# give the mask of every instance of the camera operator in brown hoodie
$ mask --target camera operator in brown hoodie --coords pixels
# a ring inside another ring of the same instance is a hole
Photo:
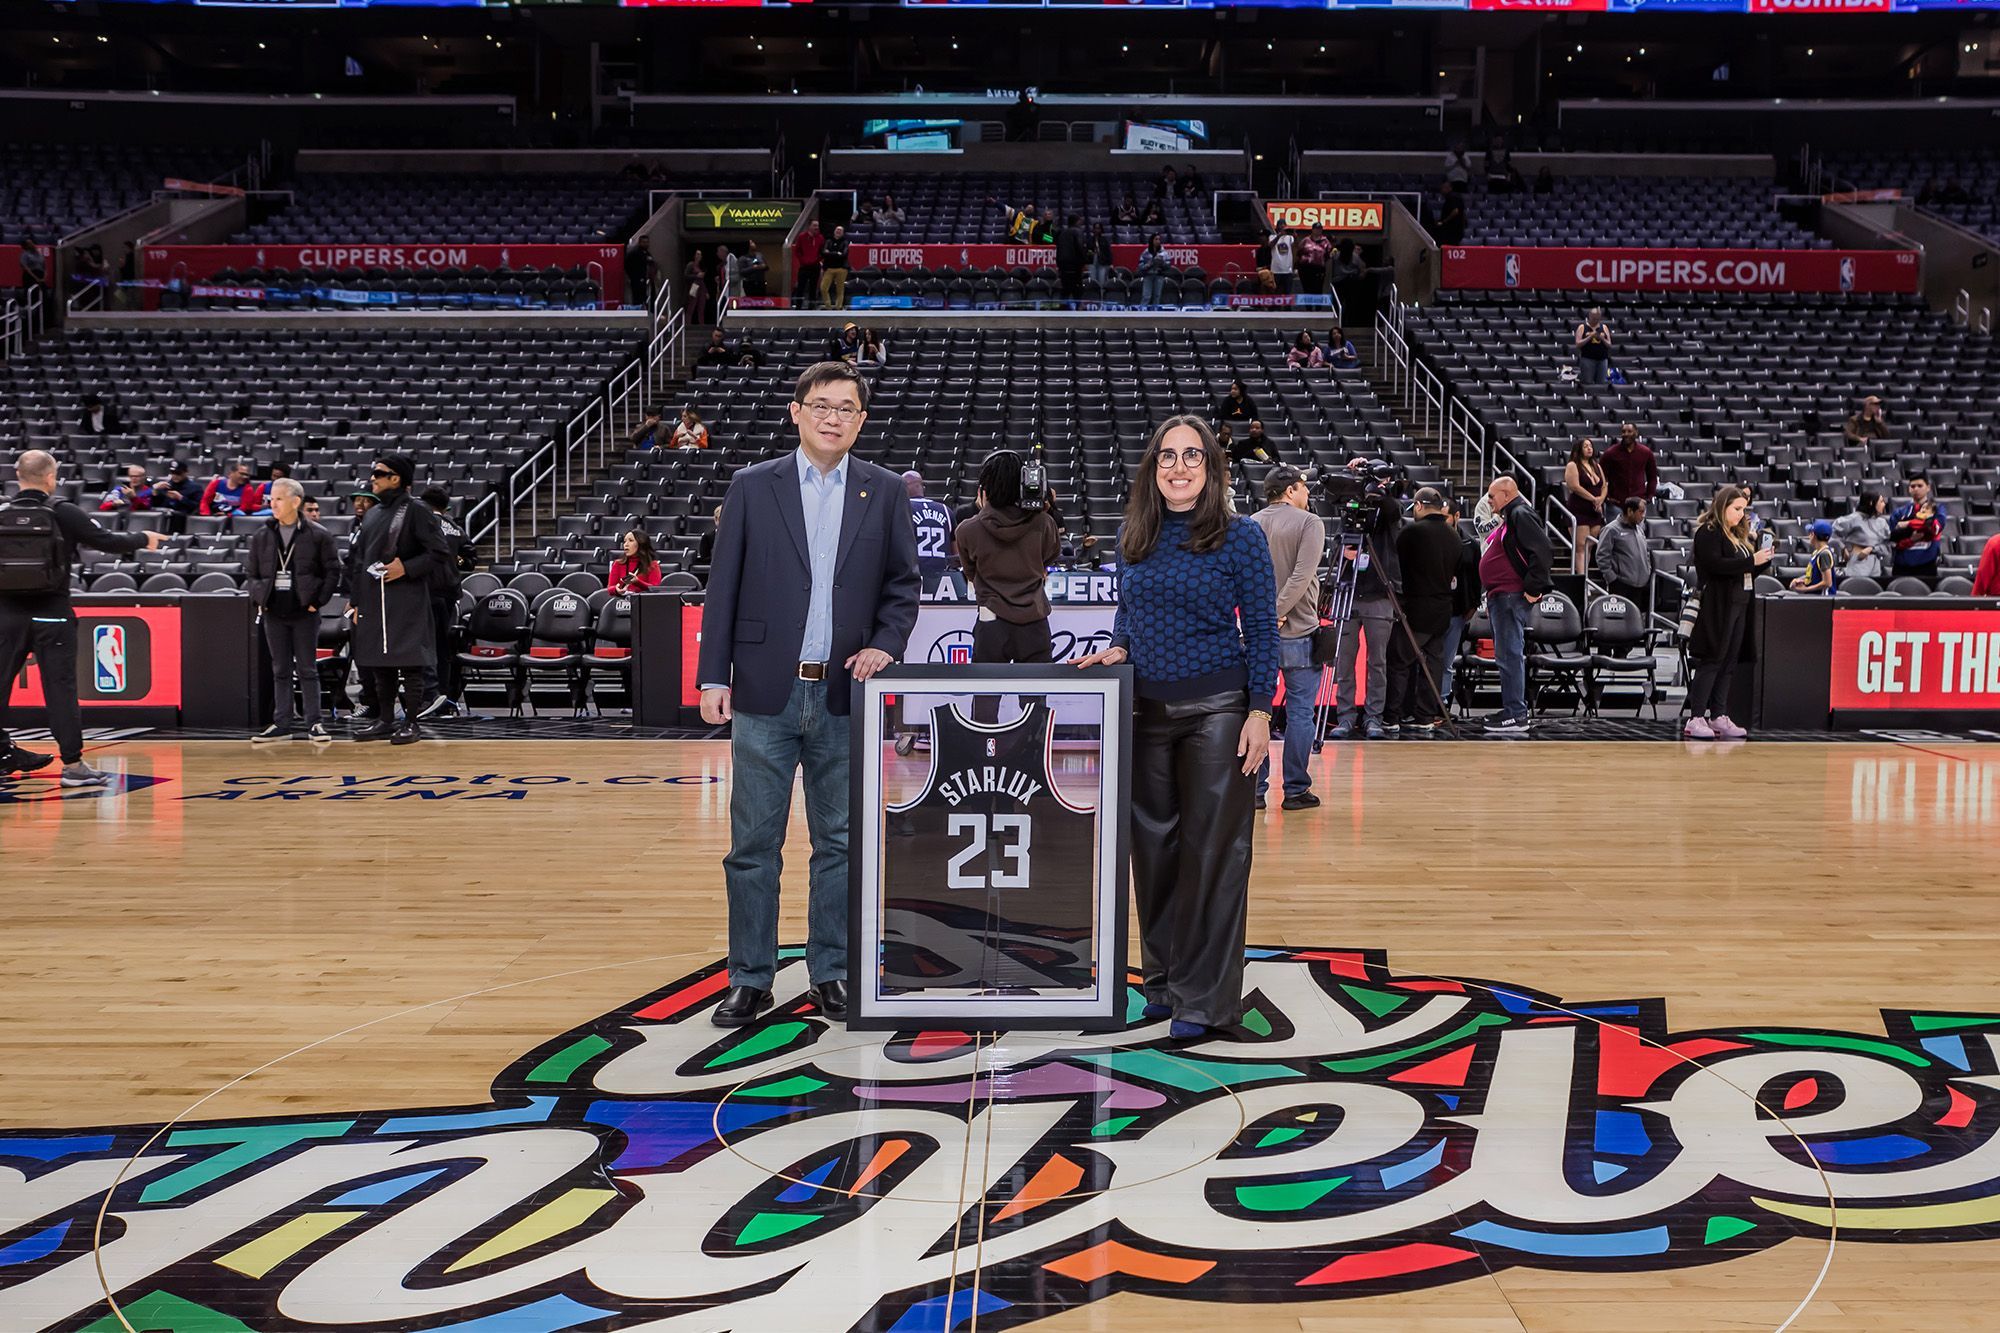
[[[1045,587],[1048,567],[1060,551],[1058,523],[1044,507],[1024,508],[1022,491],[1023,457],[1009,449],[989,456],[980,472],[978,498],[979,512],[957,526],[955,537],[964,572],[975,593],[978,609],[972,644],[974,663],[1049,663],[1052,659],[1050,608]]]

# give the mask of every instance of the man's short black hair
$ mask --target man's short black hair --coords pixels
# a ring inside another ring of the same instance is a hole
[[[1418,489],[1413,496],[1415,506],[1427,509],[1444,509],[1446,504],[1445,496],[1437,488],[1426,486]]]
[[[1281,465],[1272,468],[1266,473],[1264,481],[1264,494],[1267,503],[1277,503],[1295,485],[1303,483],[1305,478],[1302,472],[1294,467]]]
[[[438,487],[430,487],[422,495],[423,502],[432,508],[441,512],[449,512],[450,498],[448,491]]]
[[[1623,513],[1630,513],[1641,510],[1645,507],[1646,502],[1643,497],[1633,496],[1624,500],[1621,507]]]
[[[868,381],[854,366],[842,361],[822,361],[807,368],[800,376],[795,386],[793,401],[803,404],[811,392],[819,388],[836,383],[842,383],[852,386],[864,411],[869,405],[870,389]]]

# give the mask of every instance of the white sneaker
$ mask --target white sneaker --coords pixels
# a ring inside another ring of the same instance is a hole
[[[1690,716],[1684,728],[1684,736],[1689,739],[1711,740],[1716,738],[1717,733],[1708,719],[1697,716]]]
[[[1723,739],[1739,739],[1747,736],[1747,730],[1741,727],[1725,715],[1718,715],[1710,722],[1716,737]]]
[[[289,740],[291,735],[289,727],[281,727],[274,723],[254,734],[251,738],[252,744],[265,743]]]
[[[315,744],[330,743],[333,739],[323,724],[315,724],[308,730],[308,739]]]
[[[60,777],[60,785],[65,788],[75,788],[110,785],[114,778],[111,774],[95,769],[86,762],[79,760],[76,764],[65,764]]]

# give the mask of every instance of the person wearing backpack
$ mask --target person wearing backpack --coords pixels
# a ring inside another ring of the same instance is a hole
[[[0,513],[0,777],[37,771],[51,763],[51,756],[22,749],[13,743],[5,728],[14,684],[32,651],[39,665],[49,729],[57,741],[63,766],[59,782],[66,788],[105,785],[111,777],[85,763],[77,683],[77,628],[70,590],[70,573],[78,546],[125,556],[161,546],[162,532],[113,533],[99,526],[73,502],[54,499],[58,467],[52,454],[36,450],[22,453],[14,464],[20,491]]]

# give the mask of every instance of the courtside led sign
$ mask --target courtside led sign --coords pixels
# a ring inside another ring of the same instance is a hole
[[[2000,610],[1838,609],[1833,615],[1831,705],[1835,710],[2000,710]]]

